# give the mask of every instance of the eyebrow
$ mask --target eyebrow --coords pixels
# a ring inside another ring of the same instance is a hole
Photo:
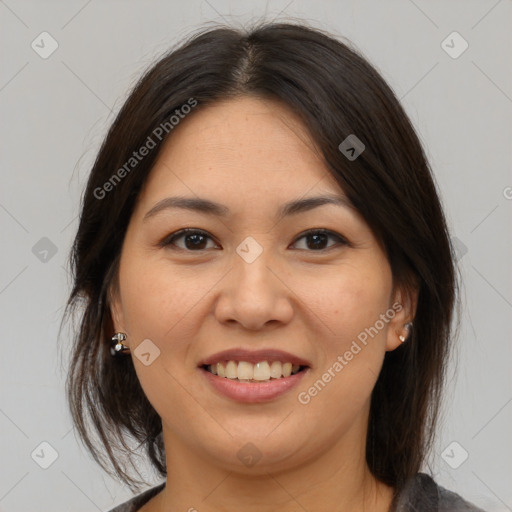
[[[183,209],[225,218],[230,215],[230,211],[228,207],[213,201],[202,198],[197,198],[179,196],[175,197],[168,197],[160,201],[149,210],[144,216],[143,222],[150,218],[165,210],[172,209]],[[293,200],[281,206],[276,215],[276,220],[280,220],[285,217],[309,211],[320,206],[331,204],[356,211],[355,207],[346,196],[340,195],[325,195]]]

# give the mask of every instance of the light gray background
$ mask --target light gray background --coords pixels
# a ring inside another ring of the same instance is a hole
[[[462,328],[456,368],[452,362],[445,419],[431,463],[436,481],[489,511],[512,511],[512,454],[511,311],[512,307],[511,252],[512,177],[511,173],[512,49],[510,1],[429,1],[423,0],[369,1],[329,1],[271,0],[267,2],[215,0],[161,1],[0,1],[1,74],[0,78],[1,144],[0,222],[2,237],[0,275],[1,340],[0,377],[0,511],[17,512],[107,510],[130,497],[128,490],[102,473],[76,440],[64,398],[65,358],[61,361],[56,335],[70,283],[64,266],[77,223],[79,197],[99,145],[134,80],[158,54],[206,21],[243,22],[263,16],[285,20],[304,17],[316,26],[352,40],[376,66],[397,93],[420,134],[435,173],[451,229],[461,250],[459,264],[464,280]],[[30,46],[42,31],[48,31],[60,46],[48,59],[42,59]],[[470,44],[456,60],[446,53],[440,43],[455,30]],[[469,458],[454,470],[441,455],[454,440],[459,444],[449,453],[451,462],[467,450]],[[33,461],[50,457],[50,449],[41,443],[47,441],[59,456],[47,470]],[[58,252],[45,254],[37,243],[43,236],[51,240]]]

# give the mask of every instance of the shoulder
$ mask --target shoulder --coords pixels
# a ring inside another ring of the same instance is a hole
[[[439,512],[445,512],[452,511],[456,512],[460,511],[461,512],[465,511],[470,512],[485,512],[484,510],[465,500],[459,495],[440,486],[438,486],[440,498],[440,503]]]
[[[408,481],[397,497],[393,512],[486,512],[465,500],[459,495],[438,485],[430,476],[424,473],[418,473]],[[136,512],[146,503],[163,489],[165,485],[165,482],[140,494],[110,510],[109,512]]]
[[[393,512],[484,512],[484,510],[465,500],[459,495],[440,486],[428,475],[424,473],[418,473],[408,481],[396,498],[396,503]]]
[[[160,484],[147,490],[142,493],[135,496],[129,500],[117,506],[113,509],[112,509],[107,512],[136,512],[146,503],[163,489],[166,483],[164,482]]]

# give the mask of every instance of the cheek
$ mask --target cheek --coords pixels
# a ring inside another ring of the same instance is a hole
[[[130,334],[136,338],[154,338],[156,343],[168,332],[181,321],[197,300],[197,287],[190,286],[190,282],[184,273],[176,270],[171,272],[165,262],[152,260],[133,254],[121,260],[120,277],[121,295],[123,299],[123,311]]]
[[[362,260],[357,265],[340,267],[329,279],[319,282],[315,292],[315,307],[325,326],[325,336],[318,339],[322,344],[322,361],[311,387],[304,390],[303,401],[311,400],[310,414],[320,414],[327,404],[342,404],[332,420],[341,424],[358,414],[369,399],[381,368],[385,352],[385,342],[388,323],[380,320],[388,309],[392,280],[390,269],[382,260]]]
[[[298,390],[297,398],[299,403],[304,406],[303,412],[313,421],[317,418],[323,418],[322,422],[329,425],[337,435],[348,430],[354,421],[359,421],[367,407],[384,360],[387,323],[379,330],[374,327],[388,307],[389,289],[385,274],[380,278],[374,275],[369,279],[362,279],[360,274],[351,272],[326,281],[323,286],[318,286],[311,302],[314,312],[321,318],[322,334],[316,333],[315,341],[318,352],[319,364],[311,378]]]
[[[382,322],[381,317],[388,310],[392,281],[390,270],[382,260],[360,258],[356,263],[338,266],[332,273],[321,278],[310,282],[302,280],[301,288],[306,304],[322,322],[315,322],[320,330],[315,332],[314,342],[317,349],[319,365],[307,388],[300,389],[304,392],[301,403],[311,401],[309,412],[314,415],[319,414],[330,404],[343,404],[334,423],[338,421],[345,422],[355,417],[369,399],[382,365],[385,353],[386,336],[388,323]]]
[[[332,339],[332,350],[341,350],[361,333],[372,326],[389,307],[388,303],[391,290],[391,277],[390,272],[386,266],[372,260],[363,265],[341,265],[332,272],[315,276],[309,280],[302,277],[296,282],[295,286],[303,301],[316,315],[321,321],[322,328],[327,337]]]
[[[161,363],[170,369],[176,369],[179,360],[185,368],[193,368],[189,365],[192,355],[190,349],[194,342],[201,337],[201,330],[208,315],[211,311],[211,292],[227,270],[223,267],[200,272],[198,267],[172,264],[165,256],[150,258],[144,255],[138,255],[134,252],[121,263],[120,272],[120,282],[124,316],[128,332],[136,344],[148,338],[159,348]]]
[[[134,251],[122,259],[120,269],[120,283],[124,317],[128,333],[133,344],[132,356],[138,379],[148,399],[160,415],[165,418],[177,403],[184,415],[199,413],[194,408],[194,402],[187,399],[188,395],[179,384],[175,376],[186,371],[192,371],[192,366],[187,370],[183,363],[187,358],[187,351],[195,337],[198,323],[193,321],[194,306],[206,292],[186,271],[170,267],[169,262],[148,258],[138,254]],[[137,355],[137,347],[142,341],[149,339],[156,347],[149,345],[151,363],[147,365]]]

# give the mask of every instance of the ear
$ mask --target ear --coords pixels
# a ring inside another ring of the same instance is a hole
[[[395,311],[395,315],[389,323],[389,327],[387,332],[386,347],[386,351],[392,351],[406,342],[412,332],[406,328],[406,324],[413,323],[415,318],[418,298],[418,287],[398,287],[395,292],[390,307],[391,311]],[[400,338],[401,335],[405,338],[403,342]]]
[[[111,325],[113,329],[111,336],[118,332],[122,332],[126,333],[126,328],[122,305],[120,297],[119,288],[117,284],[115,279],[114,279],[107,293],[107,301],[108,309],[110,313],[111,321]]]

